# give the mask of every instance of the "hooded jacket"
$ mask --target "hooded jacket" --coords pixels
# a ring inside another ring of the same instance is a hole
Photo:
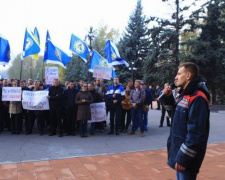
[[[186,168],[185,171],[189,173],[196,174],[198,173],[205,155],[209,133],[209,129],[210,125],[209,118],[210,113],[208,103],[209,105],[210,95],[205,85],[205,83],[201,82],[200,77],[192,80],[185,89],[181,89],[179,92],[179,96],[175,103],[174,98],[168,97],[174,105],[171,116],[172,118],[170,134],[167,144],[168,154],[168,165],[174,169],[176,163]]]

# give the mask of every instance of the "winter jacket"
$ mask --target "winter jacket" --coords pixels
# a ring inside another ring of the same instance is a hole
[[[93,99],[91,93],[88,91],[84,91],[80,90],[77,94],[75,100],[75,102],[78,106],[77,120],[79,121],[80,120],[84,121],[89,120],[91,120],[91,112],[90,105],[93,101]],[[82,102],[82,99],[85,99],[85,102]]]
[[[126,110],[130,110],[132,106],[132,104],[130,102],[130,92],[129,95],[125,89],[125,99],[121,102],[122,106],[123,109]]]
[[[75,88],[71,90],[70,88],[69,88],[65,90],[64,93],[64,105],[66,109],[71,108],[76,106],[75,99],[78,92],[79,92],[78,89]]]
[[[9,114],[18,114],[22,113],[22,106],[21,101],[11,101],[9,104]]]
[[[125,92],[123,87],[119,84],[116,86],[113,85],[109,87],[107,93],[106,92],[107,98],[107,102],[109,106],[121,106],[121,101],[124,100],[125,96]],[[117,103],[114,104],[113,101],[116,100],[117,100]],[[115,94],[115,97],[113,97],[113,94]]]
[[[95,90],[89,91],[91,94],[93,99],[93,103],[103,102],[103,100],[100,94],[94,89]]]
[[[205,155],[209,133],[209,114],[210,114],[208,105],[210,98],[209,93],[204,83],[200,82],[200,78],[195,78],[197,79],[192,80],[184,90],[182,88],[179,92],[180,94],[178,98],[176,103],[174,104],[171,116],[172,120],[171,125],[171,129],[167,144],[168,152],[168,165],[173,168],[175,168],[175,164],[177,163],[182,166],[187,168],[184,170],[189,173],[197,174],[198,173]],[[169,98],[173,104],[174,99],[173,97],[169,97]],[[167,98],[166,96],[162,98]]]
[[[137,107],[140,107],[144,105],[145,95],[146,97],[145,90],[141,88],[140,87],[137,91],[136,89],[131,90],[130,97],[130,102],[131,104],[136,103]]]
[[[49,89],[49,94],[50,98],[49,101],[50,109],[53,108],[61,108],[62,104],[63,92],[63,88],[59,86],[51,86]]]

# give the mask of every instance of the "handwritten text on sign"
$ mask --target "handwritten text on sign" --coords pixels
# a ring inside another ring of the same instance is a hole
[[[23,91],[23,97],[22,104],[24,109],[31,110],[49,110],[49,101],[46,96],[48,96],[49,91]]]
[[[58,67],[45,67],[45,83],[49,85],[52,84],[53,84],[54,79],[58,79],[59,77],[58,71]]]
[[[91,116],[92,120],[88,122],[98,122],[105,121],[106,119],[106,115],[105,102],[100,102],[102,103],[94,103],[90,105],[91,109]]]
[[[21,101],[21,96],[22,90],[21,92],[21,87],[3,87],[2,90],[2,101]]]
[[[106,79],[109,80],[111,79],[112,72],[112,68],[110,67],[108,67],[97,65],[94,66],[93,77]]]

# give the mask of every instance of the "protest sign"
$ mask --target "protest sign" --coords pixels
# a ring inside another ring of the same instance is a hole
[[[94,103],[90,105],[91,111],[91,116],[92,120],[89,121],[90,123],[94,122],[98,122],[105,121],[106,119],[106,115],[105,102],[100,102],[102,103]]]
[[[101,78],[109,80],[111,79],[112,71],[112,67],[108,67],[99,65],[96,65],[94,66],[93,77],[97,78]]]
[[[22,104],[24,109],[31,110],[49,110],[49,101],[46,96],[48,96],[49,91],[23,91],[23,97]]]
[[[21,101],[21,96],[22,90],[21,92],[21,87],[2,87],[2,101]]]
[[[58,67],[45,67],[45,82],[48,86],[49,85],[53,84],[54,79],[59,79]]]

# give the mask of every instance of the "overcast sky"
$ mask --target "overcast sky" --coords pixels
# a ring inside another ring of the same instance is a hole
[[[26,27],[33,31],[34,27],[37,27],[41,38],[41,55],[43,55],[45,43],[46,33],[47,29],[49,30],[52,42],[67,52],[68,53],[71,33],[74,33],[82,39],[83,39],[87,33],[90,26],[93,26],[95,30],[101,23],[110,26],[108,27],[118,29],[122,33],[127,25],[131,12],[134,10],[138,0],[0,0],[0,34],[7,39],[8,39],[11,47],[12,58],[17,54],[22,52],[25,31]],[[165,4],[160,1],[162,0],[142,0],[143,11],[146,16],[162,16],[166,13]]]

